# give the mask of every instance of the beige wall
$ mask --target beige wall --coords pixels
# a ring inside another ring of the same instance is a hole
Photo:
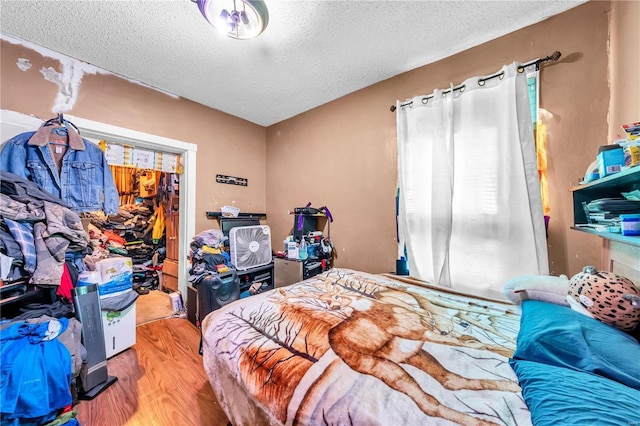
[[[206,211],[218,211],[221,205],[233,204],[245,211],[267,212],[275,250],[294,225],[287,211],[311,201],[315,207],[328,206],[336,219],[330,230],[337,249],[336,265],[374,272],[393,271],[396,256],[395,205],[396,168],[395,115],[388,110],[395,101],[456,84],[472,76],[492,73],[510,61],[527,61],[559,50],[562,54],[561,62],[542,66],[541,106],[554,115],[548,124],[549,178],[551,189],[551,219],[548,239],[551,274],[575,274],[584,264],[600,264],[601,239],[569,229],[573,207],[568,189],[579,181],[601,145],[607,144],[621,122],[639,120],[637,58],[627,54],[635,48],[639,3],[592,1],[548,20],[369,87],[278,124],[264,128],[189,101],[169,96],[112,75],[86,75],[81,83],[78,101],[70,114],[93,120],[197,144],[196,232],[218,225],[204,216]],[[2,70],[0,108],[50,118],[58,87],[44,80],[38,70],[46,65],[59,69],[58,61],[45,58],[33,50],[1,41],[0,49]],[[214,183],[217,173],[249,178],[248,188]],[[22,72],[15,66],[19,57],[29,58],[34,66],[30,71]],[[611,25],[611,100],[607,72],[610,16]]]
[[[197,174],[195,216],[196,220],[195,233],[218,226],[217,222],[206,218],[205,211],[219,211],[222,205],[235,205],[244,211],[265,212],[266,128],[186,100],[168,95],[111,74],[84,75],[80,85],[76,103],[68,114],[83,118],[191,143],[197,144]],[[29,48],[2,40],[0,46],[1,63],[0,108],[37,116],[44,120],[52,117],[58,86],[45,80],[39,71],[42,67],[52,67],[57,71],[61,71],[59,60],[48,58]],[[221,174],[248,178],[248,186],[244,187],[215,183],[215,174]],[[22,72],[16,65],[19,58],[29,59],[33,68]]]
[[[267,129],[267,209],[272,232],[275,236],[287,234],[293,222],[285,211],[311,201],[314,206],[328,205],[335,218],[331,231],[337,250],[336,265],[377,273],[394,270],[397,249],[395,237],[396,136],[395,116],[388,108],[396,101],[460,83],[468,77],[496,72],[503,64],[546,56],[557,50],[563,53],[560,62],[543,66],[541,77],[541,106],[554,115],[548,123],[548,157],[551,192],[551,217],[548,242],[551,274],[574,274],[587,264],[600,264],[601,239],[569,229],[572,219],[572,203],[569,188],[577,183],[596,154],[598,146],[608,143],[609,88],[607,79],[609,2],[590,2],[545,21],[361,90]],[[629,17],[619,38],[630,38],[635,30]],[[630,10],[636,6],[623,5]]]
[[[640,121],[640,55],[637,54],[638,44],[640,40],[640,33],[637,26],[640,21],[640,1],[616,1],[612,5],[610,32],[610,61],[611,99],[609,119],[610,128],[609,140],[614,141],[618,134],[622,132],[620,126],[625,123]]]

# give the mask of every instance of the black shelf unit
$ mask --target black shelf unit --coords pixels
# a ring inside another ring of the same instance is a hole
[[[247,291],[254,282],[259,282],[266,283],[266,287],[263,287],[263,291],[269,290],[274,288],[274,264],[272,260],[269,264],[244,270],[235,270],[240,280],[240,293]]]
[[[260,213],[240,212],[236,218],[257,218],[263,220],[267,218],[266,213]],[[229,219],[233,219],[233,217],[224,216],[221,212],[212,211],[214,212],[205,212],[207,219],[218,219],[222,218]]]
[[[320,213],[298,213],[292,210],[289,214],[294,216],[293,233],[294,239],[297,243],[301,240],[301,236],[311,231],[321,231],[324,237],[330,238],[330,226],[331,220],[327,215]],[[333,264],[333,252],[330,257],[322,259],[314,256],[310,256],[306,259],[294,259],[284,258],[283,260],[300,263],[300,280],[308,279],[318,274],[326,271],[332,268]],[[298,230],[298,222],[300,217],[302,217],[303,225],[301,230]]]
[[[294,238],[298,243],[300,240],[300,236],[302,233],[306,233],[311,230],[316,231],[320,231],[324,233],[325,227],[327,230],[326,237],[330,237],[330,222],[329,217],[323,214],[298,213],[290,212],[291,215],[294,215],[294,223],[293,232]],[[302,230],[298,231],[297,228],[298,220],[301,215],[303,219],[303,225]]]

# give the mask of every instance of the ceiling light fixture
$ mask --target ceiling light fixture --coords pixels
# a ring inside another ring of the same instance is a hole
[[[200,10],[203,15],[207,20],[220,34],[237,39],[250,39],[259,36],[267,26],[269,17],[267,8],[263,0],[191,0],[197,3]]]

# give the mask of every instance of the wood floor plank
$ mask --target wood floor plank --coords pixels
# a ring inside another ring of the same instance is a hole
[[[220,407],[210,386],[202,364],[202,358],[198,353],[200,338],[200,331],[185,319],[173,318],[155,321],[140,325],[136,328],[137,340],[135,346],[108,360],[108,374],[117,377],[118,381],[105,390],[92,401],[82,401],[74,407],[78,412],[77,420],[84,426],[227,426],[228,419]]]
[[[173,313],[173,310],[169,294],[159,290],[150,290],[149,293],[139,295],[136,304],[136,324],[139,325],[160,319],[171,317]]]

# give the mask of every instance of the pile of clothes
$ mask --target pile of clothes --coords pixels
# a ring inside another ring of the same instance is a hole
[[[83,213],[83,217],[89,220],[88,228],[90,241],[93,248],[93,254],[85,258],[85,264],[91,264],[108,257],[125,256],[132,259],[134,271],[133,276],[133,288],[141,294],[146,294],[151,289],[156,289],[159,284],[158,272],[165,257],[166,250],[164,246],[164,214],[163,206],[154,207],[152,200],[143,199],[141,204],[129,204],[120,206],[117,214],[106,216],[101,212]]]
[[[111,253],[139,259],[148,259],[154,247],[152,233],[154,218],[154,207],[145,203],[139,204],[128,204],[119,207],[117,214],[107,216],[102,212],[82,213],[83,218],[88,219],[96,232],[96,236],[103,238],[101,245]],[[95,240],[94,236],[89,236]]]
[[[78,214],[70,209],[58,198],[41,189],[38,185],[11,173],[0,170],[0,271],[2,280],[8,282],[20,279],[27,279],[31,284],[47,286],[59,286],[66,267],[71,266],[83,271],[82,257],[91,252],[81,220]],[[70,299],[70,291],[66,295]]]
[[[51,422],[61,425],[76,425],[76,411],[72,410],[73,401],[72,388],[86,366],[86,350],[81,343],[81,324],[74,317],[71,295],[78,273],[83,270],[82,258],[92,250],[79,215],[72,211],[58,198],[46,192],[38,185],[13,174],[0,170],[0,254],[3,288],[10,287],[12,282],[23,280],[26,284],[19,291],[26,292],[41,287],[45,292],[54,291],[60,297],[54,303],[31,303],[19,307],[20,314],[11,316],[11,320],[0,320],[0,375],[3,379],[0,383],[0,424],[45,424]],[[13,312],[12,305],[6,306],[3,292],[3,316]],[[12,293],[12,297],[21,295]]]
[[[79,424],[76,419],[77,411],[72,409],[74,402],[72,388],[78,377],[87,374],[86,350],[81,343],[81,323],[73,317],[73,312],[55,312],[55,317],[47,315],[52,310],[48,309],[41,313],[31,312],[0,324],[0,341],[2,348],[0,359],[0,372],[3,378],[0,384],[0,423],[4,425],[58,425],[75,426]]]
[[[206,275],[222,272],[223,268],[228,268],[230,264],[230,258],[223,245],[227,239],[220,230],[215,229],[211,229],[201,232],[194,236],[190,245],[190,252],[188,257],[191,263],[189,280],[192,284],[196,284]]]

